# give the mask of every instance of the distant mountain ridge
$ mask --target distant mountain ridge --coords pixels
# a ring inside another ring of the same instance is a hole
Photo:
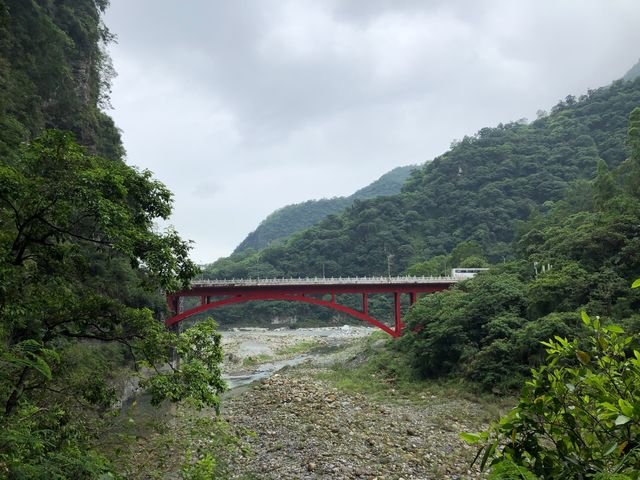
[[[353,194],[347,197],[337,197],[306,201],[301,203],[288,205],[275,211],[265,218],[254,231],[249,234],[238,246],[234,251],[234,255],[249,249],[261,250],[273,242],[287,237],[296,232],[311,226],[329,215],[341,212],[358,200],[362,200],[398,194],[411,173],[418,166],[401,166],[388,172],[372,183],[358,190]]]
[[[274,243],[252,255],[247,251],[216,262],[206,267],[206,275],[225,278],[296,276],[325,274],[332,276],[385,275],[389,271],[399,275],[413,265],[449,254],[459,246],[472,241],[490,263],[513,257],[511,241],[517,236],[518,225],[540,212],[544,213],[561,198],[568,187],[580,189],[581,182],[594,179],[600,160],[608,169],[614,170],[629,156],[628,125],[630,112],[640,105],[640,78],[630,81],[620,80],[577,97],[570,95],[553,107],[550,113],[530,123],[514,122],[485,128],[455,144],[451,149],[413,172],[398,195],[356,201],[339,215],[332,215],[280,242]]]
[[[623,80],[627,81],[631,81],[636,79],[636,78],[640,76],[640,60],[624,75]]]

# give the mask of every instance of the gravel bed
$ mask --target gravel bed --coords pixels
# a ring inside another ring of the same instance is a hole
[[[316,378],[319,366],[304,366],[284,371],[243,392],[228,397],[223,404],[223,417],[238,431],[245,429],[256,433],[242,438],[252,451],[249,455],[238,454],[230,460],[234,478],[281,479],[473,479],[485,477],[471,463],[476,453],[475,447],[467,445],[459,437],[460,431],[477,431],[487,427],[481,419],[487,418],[482,405],[458,398],[447,398],[430,395],[413,401],[394,398],[373,401],[360,394],[347,394]]]

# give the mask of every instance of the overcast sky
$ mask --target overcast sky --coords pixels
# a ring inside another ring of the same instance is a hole
[[[194,240],[193,260],[206,264],[228,254],[271,212],[284,205],[310,199],[350,194],[398,165],[421,164],[446,151],[451,143],[482,128],[523,118],[535,119],[537,110],[548,110],[563,97],[606,85],[623,75],[640,57],[640,0],[252,0],[112,0],[104,22],[119,40],[109,48],[118,77],[113,82],[111,114],[122,131],[129,163],[150,170],[174,192],[175,209],[171,222],[185,238]]]

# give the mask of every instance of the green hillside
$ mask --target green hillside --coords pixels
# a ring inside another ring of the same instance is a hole
[[[514,238],[519,224],[531,216],[549,211],[573,180],[594,178],[599,159],[610,168],[616,168],[628,155],[629,149],[626,145],[628,118],[631,111],[640,104],[640,80],[630,82],[618,81],[609,86],[590,91],[578,98],[569,96],[554,107],[550,113],[530,123],[515,122],[482,129],[474,135],[465,138],[442,155],[414,171],[399,195],[357,201],[342,214],[329,216],[312,227],[295,234],[284,242],[267,247],[258,254],[249,252],[219,260],[205,269],[207,275],[223,277],[319,275],[324,271],[328,275],[385,275],[390,261],[393,275],[403,273],[412,265],[452,252],[460,243],[469,242],[479,245],[479,253],[492,261],[501,261],[514,256],[510,244]]]
[[[108,1],[78,0],[71,2],[1,0],[0,5],[0,113],[0,155],[15,155],[17,145],[46,128],[56,128],[73,132],[80,143],[92,152],[111,159],[122,159],[124,152],[119,133],[112,120],[101,108],[109,103],[109,82],[113,74],[109,58],[104,52],[104,46],[112,37],[100,20],[100,15]]]
[[[298,231],[311,226],[329,215],[339,213],[351,205],[356,200],[360,200],[399,193],[407,178],[415,167],[410,166],[396,168],[385,174],[369,185],[364,187],[348,197],[337,197],[328,199],[310,200],[302,203],[289,205],[281,208],[272,213],[264,220],[260,224],[256,230],[250,233],[236,249],[234,253],[242,252],[249,249],[260,250],[275,241],[285,238]]]
[[[640,278],[640,81],[637,64],[624,79],[576,98],[571,95],[533,122],[516,122],[483,129],[417,169],[401,166],[348,198],[306,202],[279,210],[263,222],[251,244],[205,268],[204,275],[215,277],[334,276],[403,274],[442,275],[455,266],[491,266],[488,270],[445,291],[421,296],[413,306],[403,303],[404,336],[386,344],[373,336],[364,352],[335,367],[342,381],[360,369],[366,386],[382,385],[394,402],[414,402],[399,389],[430,378],[429,391],[443,390],[440,380],[453,380],[458,391],[511,393],[540,368],[524,391],[519,414],[500,424],[503,435],[485,437],[505,444],[485,450],[484,461],[502,455],[503,468],[514,467],[512,478],[600,478],[637,479],[640,468]],[[186,288],[199,270],[189,258],[189,245],[172,229],[157,229],[171,216],[172,193],[149,172],[127,165],[119,131],[105,111],[112,71],[105,47],[112,37],[101,20],[109,0],[0,0],[0,478],[16,479],[229,478],[224,451],[241,466],[269,433],[268,421],[255,431],[220,419],[223,349],[216,322],[200,318],[173,331],[165,327],[167,293]],[[214,311],[220,323],[260,322],[276,316],[345,321],[331,310],[288,302],[258,302]],[[345,406],[338,389],[321,387],[315,404],[302,397],[311,391],[286,374],[276,383],[265,382],[259,390],[292,413]],[[292,460],[301,476],[332,475],[310,449]],[[372,295],[369,312],[383,321],[393,315],[391,295]],[[288,447],[278,442],[259,472],[280,475],[274,467]],[[384,450],[384,461],[395,467],[393,455],[428,454],[422,447]],[[228,418],[255,417],[275,404],[270,400]],[[345,475],[372,476],[377,472],[355,461]],[[447,454],[457,424],[445,417]],[[411,443],[427,433],[413,428],[400,427]],[[162,415],[146,417],[147,404],[162,407]],[[565,353],[541,368],[551,349]],[[380,439],[360,445],[377,455]],[[363,298],[353,295],[343,303],[359,308]],[[497,463],[487,478],[505,478]],[[320,340],[318,355],[337,346]],[[189,420],[180,413],[208,407]],[[338,440],[351,435],[325,430]],[[251,472],[239,471],[241,478],[255,478]]]

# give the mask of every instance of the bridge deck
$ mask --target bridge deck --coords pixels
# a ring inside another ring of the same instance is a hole
[[[387,277],[381,276],[379,277],[332,277],[276,278],[265,279],[259,278],[251,279],[198,279],[191,282],[191,287],[240,287],[263,286],[322,286],[355,285],[430,285],[453,284],[459,281],[459,278],[451,277],[433,277],[415,276]]]
[[[406,276],[404,277],[347,277],[331,278],[321,277],[305,278],[237,279],[211,280],[201,279],[192,282],[189,288],[167,295],[169,309],[176,314],[164,322],[169,326],[175,324],[191,315],[210,309],[243,302],[268,300],[305,302],[334,309],[370,323],[396,337],[402,333],[403,324],[401,320],[401,295],[408,294],[411,305],[415,303],[419,294],[438,292],[446,289],[462,279],[454,277],[426,277]],[[382,294],[393,295],[395,323],[393,329],[369,315],[369,295]],[[342,304],[338,295],[355,294],[361,295],[361,311],[349,304]],[[182,297],[200,297],[200,305],[182,312],[180,306]]]

